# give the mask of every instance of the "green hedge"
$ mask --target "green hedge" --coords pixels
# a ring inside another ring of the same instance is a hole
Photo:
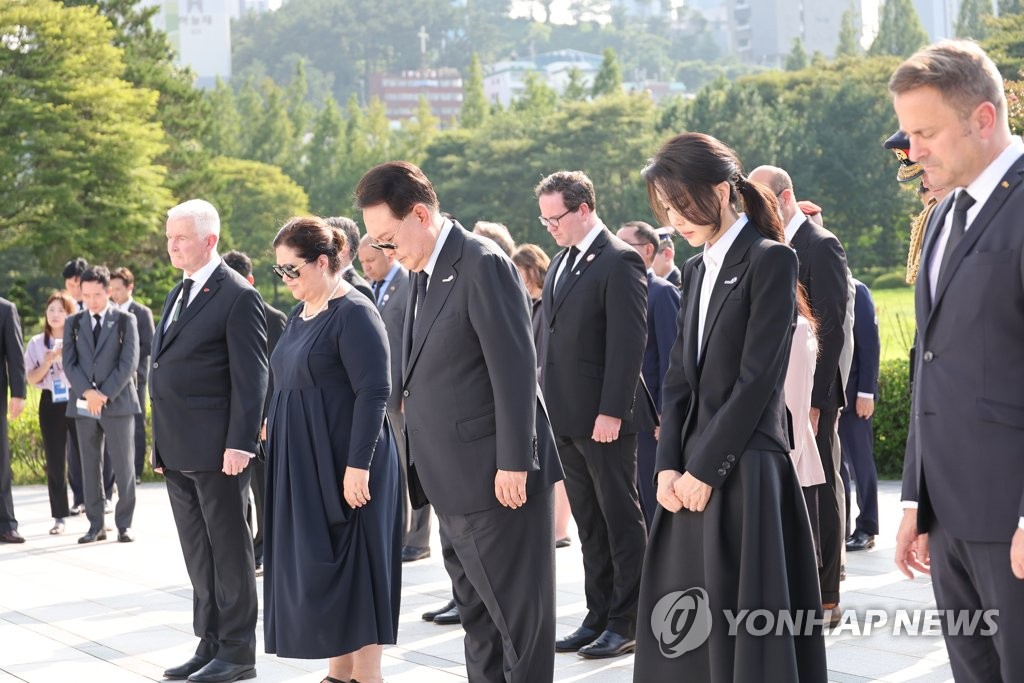
[[[909,361],[905,359],[883,361],[880,366],[879,383],[879,399],[876,405],[873,421],[874,441],[874,454],[879,477],[883,479],[898,479],[902,477],[903,460],[910,414]]]

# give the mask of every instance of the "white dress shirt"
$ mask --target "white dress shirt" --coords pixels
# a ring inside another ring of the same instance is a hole
[[[571,268],[575,267],[583,256],[589,249],[598,236],[605,228],[603,221],[598,220],[595,226],[575,245],[578,251],[575,261],[571,264],[566,263],[567,259],[563,259],[560,265],[554,281],[557,287],[557,285],[567,265]]]
[[[784,237],[787,244],[791,243],[796,233],[806,220],[808,220],[807,216],[802,211],[798,210],[784,228]]]
[[[697,344],[697,357],[699,362],[702,349],[702,342],[709,301],[723,263],[730,248],[747,222],[746,213],[741,213],[735,222],[712,244],[705,244],[703,259],[705,270],[700,292],[699,314]]]
[[[218,254],[212,253],[209,261],[203,266],[189,276],[183,276],[183,279],[191,279],[193,282],[189,294],[189,300],[182,306],[182,310],[192,303],[195,299],[221,261],[221,259]],[[165,332],[169,327],[172,321],[172,315],[168,315],[165,321],[163,321],[163,328]],[[170,310],[173,311],[177,304],[181,299],[182,288]]]

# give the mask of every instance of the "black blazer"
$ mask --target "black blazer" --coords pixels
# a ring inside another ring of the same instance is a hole
[[[763,237],[752,223],[744,226],[726,255],[711,294],[704,327],[701,359],[696,359],[700,293],[705,270],[700,253],[687,261],[683,270],[683,302],[678,321],[679,335],[673,347],[669,368],[663,383],[662,425],[657,449],[656,472],[667,470],[686,471],[715,488],[721,487],[747,449],[789,452],[792,444],[790,423],[784,400],[783,387],[796,320],[797,258],[790,247]]]
[[[135,300],[133,300],[129,307],[129,312],[134,315],[137,323],[139,342],[139,352],[140,372],[148,372],[148,362],[152,352],[152,343],[155,330],[154,320],[151,309]]]
[[[413,315],[407,315],[404,331],[404,364],[403,393],[411,499],[417,508],[429,501],[440,514],[466,514],[500,506],[493,489],[496,470],[528,471],[527,496],[542,491],[564,477],[544,408],[537,389],[535,352],[532,338],[529,298],[513,263],[491,240],[473,235],[455,223],[442,247],[422,306],[415,339],[412,333]],[[409,311],[415,310],[416,286],[411,286]]]
[[[880,339],[876,311],[870,291],[864,283],[854,279],[855,293],[854,326],[853,330],[854,344],[851,366],[846,388],[847,409],[851,409],[855,404],[858,393],[869,393],[877,399],[880,356]]]
[[[680,289],[666,280],[648,273],[647,312],[648,334],[642,369],[642,376],[660,415],[662,402],[661,392],[662,380],[668,369],[671,351],[677,336],[677,320],[680,307]]]
[[[544,320],[548,325],[547,348],[542,371],[544,396],[549,408],[552,427],[558,436],[587,438],[592,435],[596,418],[600,414],[622,419],[620,433],[627,434],[651,430],[656,424],[654,404],[640,376],[647,335],[647,277],[643,261],[633,248],[604,228],[567,277],[571,278],[554,297],[554,281],[567,249],[556,255],[549,268],[542,294]]]
[[[268,363],[270,357],[273,353],[287,323],[288,318],[285,314],[264,301],[263,305],[267,326],[267,353]],[[264,405],[263,413],[264,419],[268,413],[270,402],[274,389],[272,372],[268,372],[268,383]]]
[[[843,325],[845,319],[849,292],[845,251],[834,234],[808,219],[798,229],[790,243],[799,260],[799,280],[806,290],[812,312],[816,320],[819,351],[814,377],[811,406],[823,410],[836,410],[846,404],[839,364],[845,341]]]
[[[173,288],[165,300],[160,326],[156,330],[150,381],[154,452],[154,467],[166,467],[173,470],[218,471],[222,468],[224,449],[230,448],[256,453],[268,380],[267,327],[263,302],[256,290],[238,274],[221,262],[192,301],[165,333],[163,328],[181,288],[180,283]]]
[[[387,403],[389,411],[394,414],[401,410],[403,348],[402,344],[403,334],[410,295],[410,275],[408,271],[400,267],[381,296],[382,301],[378,306],[388,339],[391,363],[391,380],[392,390]]]
[[[928,273],[933,259],[943,258],[933,247],[954,200],[953,192],[932,213],[925,236],[915,298],[918,337],[911,417],[904,467],[902,499],[918,502],[918,528],[926,533],[937,516],[951,536],[967,541],[1008,543],[1024,511],[1024,459],[1020,450],[1024,435],[1024,231],[1020,228],[1024,208],[1024,156],[1013,164],[963,235],[932,298]]]
[[[16,307],[8,300],[0,298],[0,408],[4,408],[1,419],[6,421],[7,390],[9,386],[11,396],[17,398],[26,398],[26,375],[23,352],[20,322]]]
[[[368,298],[371,302],[375,301],[372,289],[368,281],[356,272],[354,267],[346,269],[342,273],[342,278],[359,292]]]

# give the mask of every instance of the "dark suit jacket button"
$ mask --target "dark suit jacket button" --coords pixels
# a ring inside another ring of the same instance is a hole
[[[934,356],[933,352],[929,351],[926,351],[923,355],[923,360],[926,362],[930,362],[933,360]]]
[[[154,362],[153,367],[154,369],[158,369],[159,367],[159,362]]]
[[[407,390],[403,390],[402,394],[403,394],[404,397],[408,397],[410,394],[411,393]]]
[[[717,472],[719,476],[724,476],[727,474],[727,470],[723,468],[722,468],[717,471]]]
[[[730,463],[731,463],[735,462],[736,458],[733,454],[730,454],[726,456],[726,461]]]

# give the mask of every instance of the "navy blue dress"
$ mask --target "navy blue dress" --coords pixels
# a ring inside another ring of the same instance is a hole
[[[385,418],[385,403],[390,391],[388,342],[377,308],[364,297],[350,294],[330,301],[327,310],[307,321],[292,315],[271,358],[275,389],[269,408],[265,527],[264,622],[266,651],[285,657],[317,659],[348,654],[370,644],[396,643],[401,585],[401,518],[398,463],[393,434]],[[342,493],[346,465],[369,470],[370,503],[356,510],[347,504]]]

